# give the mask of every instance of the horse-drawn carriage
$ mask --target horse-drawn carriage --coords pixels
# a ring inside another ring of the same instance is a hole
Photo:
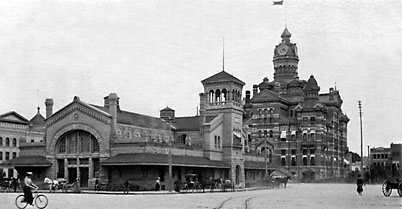
[[[191,192],[205,192],[206,189],[209,189],[210,192],[214,192],[217,189],[224,192],[227,191],[234,191],[234,184],[235,183],[230,180],[217,179],[209,180],[201,180],[197,174],[186,174],[185,177],[185,182],[181,182],[177,181],[175,183],[175,191],[180,192],[180,191]]]
[[[201,192],[203,187],[201,183],[200,183],[198,179],[198,175],[196,174],[186,174],[185,177],[185,181],[182,185],[181,189],[187,192],[191,191],[192,192]]]
[[[396,182],[392,182],[389,180],[387,180],[383,183],[382,188],[383,195],[387,197],[391,195],[392,191],[392,189],[396,189],[400,197],[402,197],[402,182],[398,180]]]
[[[63,192],[67,192],[73,188],[73,184],[69,184],[66,179],[62,178],[59,178],[54,180],[46,177],[44,180],[44,183],[48,185],[49,189],[49,193],[53,192],[54,191],[61,190]]]

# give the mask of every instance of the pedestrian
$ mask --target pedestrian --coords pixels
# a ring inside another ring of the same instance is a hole
[[[14,177],[12,177],[11,184],[12,187],[14,192],[16,192],[18,185],[18,180]]]
[[[357,184],[356,182],[357,186],[357,191],[360,196],[362,195],[363,189],[363,180],[361,174],[359,174],[357,180]]]
[[[38,188],[34,183],[33,185],[32,180],[31,178],[33,173],[31,172],[27,172],[25,177],[24,180],[24,184],[25,184],[23,189],[24,195],[24,202],[26,202],[32,206],[33,206],[33,199],[32,190],[37,190]]]
[[[99,180],[97,177],[95,180],[95,191],[98,191],[99,189]]]
[[[160,177],[157,177],[155,185],[155,191],[160,191],[161,189],[160,181]]]
[[[128,181],[129,180],[125,180],[124,185],[124,194],[128,194],[129,192],[129,187],[130,185]]]

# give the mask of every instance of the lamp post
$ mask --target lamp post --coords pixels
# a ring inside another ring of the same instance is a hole
[[[172,118],[170,117],[166,120],[168,120],[168,129],[169,139],[168,143],[169,143],[168,162],[169,175],[168,180],[168,187],[170,193],[172,190],[172,145],[173,143],[171,137],[171,122]]]

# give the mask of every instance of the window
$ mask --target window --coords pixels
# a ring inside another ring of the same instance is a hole
[[[303,152],[302,150],[303,155],[307,155],[307,149],[303,148]]]
[[[57,174],[57,178],[62,178],[66,177],[64,175],[65,172],[64,171],[65,168],[64,167],[64,159],[57,159],[58,170]]]
[[[307,157],[303,157],[303,165],[306,166],[307,166]]]
[[[292,149],[291,152],[292,155],[296,155],[296,149]]]
[[[311,121],[311,125],[315,125],[316,123],[316,119],[315,121],[316,118],[315,117],[311,117],[310,119]]]
[[[6,142],[5,146],[9,147],[10,145],[10,139],[8,138],[6,138]]]
[[[14,147],[17,147],[17,142],[16,138],[13,138],[13,142],[12,143]]]
[[[12,152],[12,157],[13,159],[17,157],[17,153],[16,152]]]
[[[310,165],[315,165],[315,157],[311,157],[310,160]]]
[[[0,152],[0,161],[4,160],[3,159],[3,152]]]
[[[281,150],[281,155],[286,155],[286,150]]]
[[[0,137],[0,147],[3,146],[3,139],[4,138]]]
[[[308,117],[303,117],[303,123],[302,121],[303,125],[307,125],[308,123]]]
[[[281,161],[282,166],[286,166],[286,159],[287,158],[283,157],[282,156]]]
[[[96,139],[93,135],[88,132],[84,131],[74,131],[66,134],[58,141],[57,148],[58,153],[64,153],[73,154],[85,152],[87,153],[90,152],[99,152],[99,145]]]
[[[10,152],[5,152],[6,154],[5,160],[10,160]]]
[[[217,136],[215,134],[214,139],[214,145],[216,149],[217,147]]]
[[[296,157],[291,157],[291,164],[292,166],[296,166]]]

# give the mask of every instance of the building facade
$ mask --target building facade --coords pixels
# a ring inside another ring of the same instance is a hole
[[[6,163],[8,161],[18,157],[20,152],[20,146],[22,142],[29,146],[31,143],[38,142],[43,140],[44,134],[44,118],[40,113],[38,108],[38,113],[30,120],[28,120],[24,117],[14,111],[10,112],[0,115],[0,168],[4,174],[3,174],[5,178],[17,177],[18,173],[13,166]]]
[[[287,169],[301,181],[313,181],[325,179],[342,178],[346,176],[346,171],[344,161],[348,149],[347,144],[347,124],[349,119],[342,111],[342,100],[338,90],[330,88],[328,93],[320,93],[320,88],[313,75],[307,81],[298,78],[298,66],[299,58],[296,44],[290,41],[291,33],[285,28],[281,36],[282,42],[275,47],[273,60],[274,66],[274,77],[272,81],[265,77],[259,85],[253,85],[253,94],[246,90],[245,107],[245,119],[249,128],[247,146],[247,151],[260,153],[266,148],[275,166]]]
[[[320,88],[312,75],[308,81],[298,79],[297,69],[298,58],[296,45],[290,42],[290,34],[286,28],[282,36],[282,43],[275,48],[274,63],[274,79],[271,83],[265,78],[261,84],[254,86],[252,98],[248,90],[244,102],[242,93],[245,83],[227,72],[223,70],[201,81],[204,90],[199,94],[200,102],[200,109],[196,116],[176,117],[174,109],[167,107],[161,110],[159,118],[123,110],[120,106],[120,99],[115,92],[104,97],[104,105],[88,104],[77,97],[58,111],[53,112],[53,99],[45,100],[46,112],[42,140],[30,143],[28,138],[22,139],[19,157],[7,162],[20,172],[35,171],[38,180],[46,177],[55,178],[62,178],[71,183],[77,181],[83,188],[93,188],[96,178],[109,189],[116,189],[128,180],[133,190],[149,190],[154,188],[155,179],[159,176],[163,188],[170,189],[175,181],[184,182],[187,174],[197,174],[200,181],[206,182],[221,179],[231,180],[238,187],[261,185],[262,181],[276,170],[287,176],[291,173],[304,180],[318,180],[343,176],[344,172],[342,163],[347,150],[347,124],[349,120],[341,111],[342,100],[337,90],[331,89],[329,93],[319,94]]]
[[[400,166],[402,162],[402,144],[391,143],[389,148],[387,147],[379,147],[375,148],[375,147],[370,149],[370,167],[372,171],[372,172],[376,172],[376,170],[384,170],[388,177],[396,179],[402,179],[402,171],[400,167]]]

